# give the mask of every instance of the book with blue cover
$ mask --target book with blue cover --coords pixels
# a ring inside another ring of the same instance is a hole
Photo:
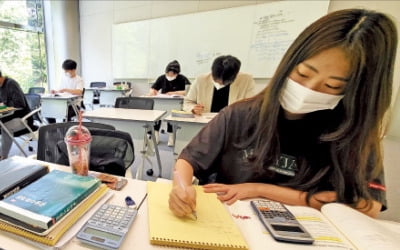
[[[33,226],[48,229],[58,221],[84,199],[92,193],[102,183],[98,179],[88,176],[81,176],[68,172],[54,170],[12,195],[0,201],[0,213]]]

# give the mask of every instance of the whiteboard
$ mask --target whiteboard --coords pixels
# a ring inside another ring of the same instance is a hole
[[[256,78],[268,78],[272,76],[282,56],[289,46],[302,30],[314,21],[328,12],[329,0],[322,1],[284,1],[189,14],[117,24],[113,24],[112,39],[113,75],[115,79],[131,78],[155,78],[164,73],[166,65],[173,60],[178,60],[181,65],[181,73],[191,78],[210,71],[213,60],[220,55],[232,55],[238,58],[242,63],[241,71],[252,74]]]

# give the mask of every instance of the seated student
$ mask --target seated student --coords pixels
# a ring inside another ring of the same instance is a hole
[[[3,76],[0,69],[0,102],[4,104],[5,106],[19,108],[12,115],[1,118],[1,120],[7,128],[12,134],[21,130],[25,129],[25,126],[21,123],[20,118],[26,115],[31,111],[28,105],[24,94],[20,86],[15,80],[8,77]],[[13,142],[11,137],[7,134],[3,128],[1,130],[1,154],[0,159],[4,159],[7,158],[11,148]],[[27,121],[29,126],[33,126],[33,120],[31,116]]]
[[[253,96],[254,94],[255,83],[251,75],[244,73],[239,73],[241,62],[235,57],[229,55],[217,57],[214,61],[211,68],[211,73],[199,76],[192,85],[184,101],[184,110],[196,114],[200,115],[204,112],[219,112],[222,108],[239,100]]]
[[[68,59],[63,62],[62,67],[65,73],[65,75],[62,79],[61,85],[59,90],[51,90],[51,93],[54,94],[63,93],[67,93],[75,95],[82,96],[84,87],[84,83],[83,79],[76,73],[77,65],[77,63],[70,59]],[[72,117],[76,115],[73,108],[69,105],[68,112],[68,121],[70,121]],[[49,122],[50,123],[54,123],[56,119],[52,118],[47,118]]]
[[[204,185],[205,192],[217,193],[220,200],[229,204],[242,199],[262,197],[291,205],[310,206],[319,209],[324,203],[337,202],[346,204],[372,217],[376,217],[380,211],[386,209],[385,191],[381,147],[381,141],[385,128],[384,117],[391,103],[394,62],[397,45],[397,33],[395,25],[386,15],[378,12],[360,9],[346,9],[330,13],[316,21],[303,31],[287,50],[269,84],[261,93],[252,98],[234,104],[221,111],[191,142],[181,153],[174,169],[186,187],[184,191],[175,179],[169,200],[170,208],[175,215],[183,216],[195,210],[195,191],[191,184],[193,174],[204,184],[209,182],[208,178],[214,174],[216,183]]]
[[[165,74],[158,77],[156,81],[151,87],[149,94],[152,96],[157,95],[160,90],[162,94],[173,95],[179,95],[184,96],[186,92],[185,91],[186,85],[190,85],[190,82],[184,75],[180,74],[180,65],[178,61],[174,60],[167,65],[165,70]],[[168,123],[167,128],[167,132],[169,133],[168,146],[173,146],[172,125]],[[155,132],[155,137],[158,144],[159,141],[159,131],[161,124],[161,120],[154,126]]]

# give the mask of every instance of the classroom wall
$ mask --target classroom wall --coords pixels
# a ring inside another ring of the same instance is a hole
[[[77,72],[81,75],[81,65],[80,42],[81,44],[79,25],[79,0],[71,0],[69,1],[44,1],[45,15],[45,27],[47,51],[48,81],[48,85],[50,89],[59,89],[59,85],[61,81],[61,77],[64,72],[62,69],[62,64],[65,59],[72,59],[76,61],[78,65]]]
[[[110,84],[114,81],[112,69],[112,25],[114,24],[141,20],[176,15],[185,14],[219,9],[272,2],[274,1],[247,0],[243,1],[206,1],[202,0],[190,1],[103,1],[80,1],[80,16],[81,38],[82,64],[82,75],[87,85],[93,81],[105,81]],[[400,27],[400,1],[353,1],[331,0],[330,3],[329,12],[345,8],[362,7],[380,10],[393,16],[396,20],[398,27]],[[134,91],[138,94],[146,93],[149,85],[155,79],[133,79],[132,82],[136,83]],[[399,86],[400,70],[396,70],[395,75],[394,98]],[[269,79],[256,79],[257,84],[257,90],[261,90],[267,83]],[[399,51],[396,58],[400,58]],[[399,64],[399,60],[397,60],[397,65]]]

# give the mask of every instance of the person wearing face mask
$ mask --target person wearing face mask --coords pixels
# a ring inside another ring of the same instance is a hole
[[[184,110],[199,115],[205,112],[219,112],[222,108],[239,100],[250,97],[254,95],[255,82],[252,76],[245,73],[239,72],[241,64],[240,60],[233,56],[229,55],[224,55],[216,58],[213,62],[210,73],[197,77],[184,100]]]
[[[64,71],[64,75],[61,82],[60,89],[58,90],[52,90],[51,92],[52,94],[63,93],[69,93],[75,95],[82,95],[83,90],[84,86],[84,82],[82,78],[76,73],[77,65],[77,64],[74,60],[68,59],[63,62],[62,67]]]
[[[60,89],[58,90],[50,90],[51,94],[67,93],[79,96],[82,96],[84,87],[84,81],[76,72],[77,64],[74,60],[68,59],[63,62],[62,67],[64,71],[64,75],[61,82]],[[72,117],[76,115],[74,110],[71,105],[68,108],[68,121],[70,121]],[[57,121],[53,118],[47,117],[47,121],[50,123],[54,123]],[[78,106],[78,108],[84,108],[82,101]]]
[[[151,96],[156,96],[160,90],[162,94],[173,95],[177,95],[184,96],[186,92],[186,86],[191,84],[189,80],[184,75],[180,74],[180,65],[178,61],[174,60],[167,65],[165,70],[165,74],[159,76],[153,85],[151,86],[149,94]],[[167,125],[167,131],[169,134],[168,142],[168,146],[173,146],[174,144],[173,136],[172,131],[172,126],[169,122]],[[161,124],[161,121],[158,121],[154,127],[155,131],[155,137],[158,144],[159,141],[159,132]]]
[[[267,87],[255,97],[240,101],[225,108],[198,133],[179,156],[174,169],[179,180],[174,179],[169,198],[169,207],[176,216],[185,216],[196,210],[196,194],[192,184],[193,175],[197,177],[205,192],[218,194],[218,199],[230,205],[237,200],[262,197],[291,205],[309,206],[320,209],[323,204],[333,202],[343,203],[374,218],[387,207],[386,201],[381,146],[381,142],[385,129],[387,112],[391,103],[394,63],[397,46],[397,32],[394,22],[384,13],[363,9],[346,9],[330,13],[311,24],[296,38],[284,55]]]

